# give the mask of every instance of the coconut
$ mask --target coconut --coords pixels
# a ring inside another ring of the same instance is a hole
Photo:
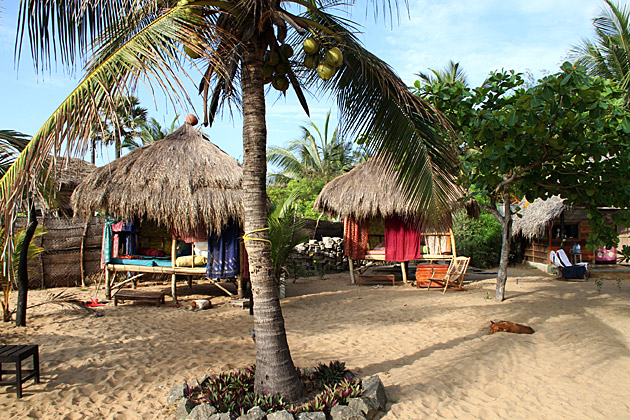
[[[274,50],[275,51],[270,51],[265,54],[264,61],[265,64],[269,64],[270,66],[274,66],[278,64],[280,60],[280,58],[278,52]]]
[[[319,42],[314,38],[311,37],[306,39],[303,43],[303,48],[306,54],[316,54],[319,50]]]
[[[187,46],[184,46],[184,51],[190,58],[194,59],[198,59],[200,56],[196,51],[191,48]]]
[[[270,65],[266,64],[263,67],[263,76],[266,78],[270,77],[273,75],[274,71],[274,67]]]
[[[317,70],[319,75],[321,79],[326,80],[324,81],[328,80],[334,76],[336,72],[336,68],[327,64],[323,63],[318,65]]]
[[[343,55],[341,51],[338,47],[333,47],[333,48],[327,51],[325,58],[326,63],[331,66],[336,67],[340,67],[343,62]]]
[[[290,83],[287,77],[283,75],[274,78],[272,82],[272,86],[277,90],[284,92],[288,89]]]
[[[286,44],[282,44],[280,47],[280,52],[282,56],[286,58],[291,58],[289,57],[293,56],[294,52],[293,48],[290,45]]]
[[[309,69],[316,69],[319,63],[319,57],[316,55],[307,55],[304,59],[304,66]]]
[[[275,73],[277,75],[282,75],[287,74],[290,70],[290,65],[287,63],[280,63],[274,67]]]

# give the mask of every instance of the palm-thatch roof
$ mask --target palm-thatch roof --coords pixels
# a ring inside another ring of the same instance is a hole
[[[518,213],[523,217],[513,216],[513,236],[521,235],[528,239],[543,235],[546,230],[553,220],[561,214],[568,208],[564,203],[564,199],[557,195],[546,199],[537,198],[534,202],[523,206]]]
[[[56,193],[56,201],[59,209],[68,215],[72,214],[71,196],[73,192],[80,183],[92,173],[96,170],[96,166],[82,159],[74,158],[63,158],[55,165],[59,168],[53,176],[53,182]]]
[[[414,205],[400,186],[395,172],[386,165],[383,159],[372,158],[348,172],[334,179],[325,185],[315,202],[314,207],[328,215],[353,218],[359,220],[380,217],[384,218],[394,216],[412,219],[416,219],[419,213],[419,207]],[[453,195],[450,205],[452,210],[458,206],[458,199],[464,196],[463,192],[457,185],[452,185]],[[443,226],[450,223],[450,211],[448,215],[443,215],[442,220],[435,220],[427,221],[435,227]]]
[[[157,224],[181,233],[195,232],[201,229],[217,232],[231,220],[242,220],[242,169],[239,163],[215,145],[199,131],[187,123],[161,140],[135,150],[103,167],[99,168],[79,185],[72,197],[73,208],[78,215],[89,217],[97,210],[128,220],[136,218],[153,220]]]

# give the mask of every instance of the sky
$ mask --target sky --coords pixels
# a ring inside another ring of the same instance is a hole
[[[399,19],[392,21],[381,14],[375,18],[373,11],[374,0],[357,0],[355,7],[340,10],[341,14],[360,24],[358,37],[367,49],[388,63],[410,87],[417,78],[415,74],[433,69],[442,69],[452,60],[459,63],[466,72],[471,86],[480,86],[490,71],[504,69],[530,73],[536,78],[558,71],[572,46],[594,35],[592,20],[605,6],[601,0],[408,0],[408,9],[400,8]],[[77,78],[68,77],[60,64],[50,72],[36,74],[28,51],[24,51],[17,69],[15,64],[14,53],[17,25],[17,0],[0,0],[0,129],[10,129],[34,135],[79,82]],[[273,91],[267,97],[268,144],[283,146],[300,136],[300,127],[310,121],[290,90],[285,99]],[[233,115],[224,113],[212,128],[202,128],[213,142],[232,156],[242,162],[242,121],[236,110]],[[163,97],[156,99],[145,89],[138,92],[141,104],[164,126],[169,126],[176,113],[182,115],[179,121],[183,123],[185,115],[202,109],[202,99],[193,95],[193,108],[175,108]],[[308,96],[312,122],[323,128],[325,116],[330,108],[335,116],[335,102],[330,98]],[[97,160],[98,165],[104,164],[113,159],[113,150],[104,150]]]

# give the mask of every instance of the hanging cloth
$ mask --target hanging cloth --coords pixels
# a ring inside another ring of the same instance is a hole
[[[399,217],[396,216],[385,219],[385,259],[388,261],[400,262],[418,259],[422,257],[421,231],[416,224],[407,223]]]
[[[100,269],[105,269],[106,264],[110,261],[112,257],[113,239],[112,226],[112,222],[106,221],[103,226],[102,245],[102,250],[100,264]]]
[[[207,275],[210,278],[228,278],[237,276],[239,273],[239,256],[238,252],[239,246],[239,236],[240,230],[237,223],[232,222],[222,229],[220,235],[213,234],[208,237],[208,257],[212,256],[212,263],[208,260]]]
[[[366,256],[369,234],[369,220],[358,221],[351,218],[344,218],[344,252],[347,257],[354,259],[362,259]]]

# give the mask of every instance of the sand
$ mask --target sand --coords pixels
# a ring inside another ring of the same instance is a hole
[[[288,296],[282,303],[292,357],[299,367],[340,359],[360,377],[380,375],[391,403],[383,419],[630,419],[630,284],[605,279],[600,293],[593,282],[563,282],[532,268],[510,268],[506,302],[500,303],[486,297],[494,295],[495,278],[491,275],[471,275],[467,292],[441,292],[420,290],[405,285],[351,286],[347,273],[300,279],[286,287]],[[255,361],[255,348],[250,336],[253,321],[246,310],[235,308],[210,285],[196,284],[191,291],[184,284],[179,288],[183,302],[212,294],[213,309],[197,312],[172,307],[169,297],[160,308],[140,303],[110,304],[97,310],[104,315],[98,318],[48,304],[30,310],[26,329],[2,323],[0,344],[40,344],[42,383],[26,382],[23,399],[17,400],[13,387],[0,387],[0,411],[2,419],[170,419],[165,400],[172,385],[210,373],[249,366]],[[507,320],[529,325],[536,331],[534,335],[488,334],[490,320]],[[41,302],[47,292],[31,291],[30,303]],[[151,286],[149,290],[168,289],[164,286]],[[80,292],[87,299],[91,292]]]

